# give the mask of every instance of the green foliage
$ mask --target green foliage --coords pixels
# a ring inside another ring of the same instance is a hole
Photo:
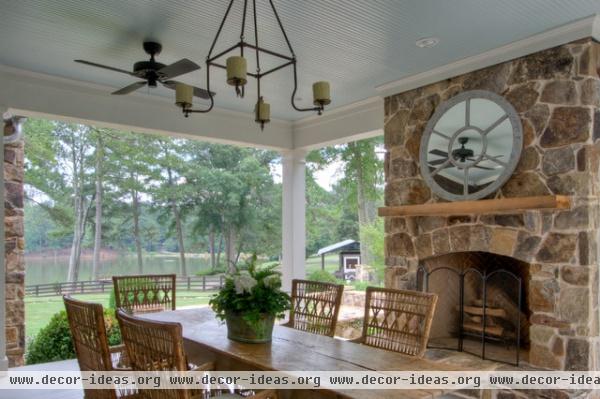
[[[52,317],[47,325],[28,343],[26,355],[26,365],[35,364],[70,359],[75,358],[75,353],[71,334],[68,322],[66,311],[63,310]],[[105,323],[109,345],[117,345],[121,343],[121,336],[117,321],[113,311],[106,309],[104,312]]]
[[[353,281],[352,284],[351,284],[354,289],[358,291],[366,291],[366,289],[369,285],[370,286],[374,285],[366,281]]]
[[[108,308],[114,310],[112,311],[116,310],[116,297],[114,289],[113,289],[110,291],[108,303]]]
[[[308,280],[321,282],[328,283],[332,283],[339,284],[340,282],[333,274],[324,270],[315,270],[308,275]]]
[[[26,364],[34,364],[75,358],[75,354],[67,318],[65,311],[61,311],[53,316],[47,326],[42,329],[31,341],[27,347],[26,360]]]
[[[271,171],[271,165],[280,161],[276,152],[216,144],[203,143],[198,141],[136,133],[31,118],[26,123],[25,181],[28,208],[26,213],[27,251],[42,251],[51,248],[66,248],[72,245],[77,214],[74,205],[76,197],[84,202],[83,248],[92,248],[94,242],[96,181],[102,181],[102,246],[124,251],[133,251],[138,241],[146,251],[180,251],[176,226],[179,218],[185,251],[204,252],[209,250],[209,235],[215,241],[217,253],[222,252],[228,240],[232,240],[233,254],[259,251],[267,257],[277,256],[281,253],[280,241],[272,238],[281,234],[281,184],[275,183]],[[225,255],[219,261],[225,264]],[[139,229],[134,228],[136,218]]]
[[[209,269],[203,269],[196,273],[196,275],[201,277],[204,276],[211,276],[219,274],[226,273],[227,271],[225,267],[223,266],[217,266],[217,267]]]
[[[246,262],[247,269],[242,271],[236,270],[233,274],[228,274],[223,288],[208,302],[220,320],[225,320],[227,313],[241,315],[253,328],[258,328],[261,315],[266,314],[282,318],[285,311],[290,308],[290,296],[281,290],[281,282],[280,273],[274,269],[278,266],[256,267],[256,254]]]
[[[361,226],[361,244],[369,247],[372,255],[372,260],[371,265],[375,270],[378,281],[380,282],[384,280],[385,261],[384,248],[384,239],[385,235],[384,230],[384,223],[383,218],[377,218],[372,223]]]

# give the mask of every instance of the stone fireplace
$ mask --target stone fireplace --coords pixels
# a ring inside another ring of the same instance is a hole
[[[386,286],[396,288],[423,288],[422,273],[442,266],[459,271],[470,268],[490,273],[505,268],[520,279],[520,288],[507,288],[507,283],[488,284],[488,299],[494,297],[493,308],[501,315],[513,311],[519,321],[490,321],[514,335],[519,330],[521,360],[537,367],[561,370],[599,370],[598,243],[600,230],[599,199],[600,80],[598,75],[600,45],[590,39],[567,44],[385,98],[386,207],[444,202],[432,192],[419,172],[419,145],[426,123],[440,103],[464,91],[477,89],[491,91],[504,97],[517,111],[523,127],[523,149],[518,166],[506,184],[488,198],[506,198],[549,195],[566,195],[571,197],[572,207],[566,210],[530,210],[478,215],[450,214],[438,216],[386,217]],[[456,303],[457,287],[452,281],[452,271],[444,275],[431,274],[428,289],[439,291],[440,299],[432,330],[432,345],[456,336],[457,320]],[[482,300],[481,288],[465,277],[465,306],[473,306]],[[458,345],[450,339],[445,345]]]

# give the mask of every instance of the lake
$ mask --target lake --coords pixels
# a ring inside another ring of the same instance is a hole
[[[61,282],[65,282],[67,278],[68,266],[68,255],[63,251],[47,251],[42,254],[29,254],[25,255],[26,268],[25,285],[31,285]],[[120,253],[113,251],[103,251],[101,259],[100,277],[109,279],[114,275],[138,274],[137,260],[134,253]],[[178,253],[144,254],[144,274],[162,274],[175,273],[180,275],[180,262]],[[185,259],[189,275],[194,275],[201,270],[210,269],[210,259],[208,254],[188,254]],[[92,262],[91,253],[85,252],[82,257],[79,276],[79,280],[91,280]]]

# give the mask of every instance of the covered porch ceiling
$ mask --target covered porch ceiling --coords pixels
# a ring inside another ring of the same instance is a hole
[[[163,50],[157,59],[165,64],[186,57],[202,65],[203,69],[184,76],[179,80],[201,87],[206,86],[203,62],[229,1],[197,0],[158,1],[142,0],[121,1],[63,0],[51,1],[27,0],[5,2],[0,6],[4,17],[0,26],[0,105],[18,114],[73,120],[126,129],[192,137],[212,141],[281,150],[306,149],[383,134],[383,96],[415,87],[583,37],[599,37],[600,25],[594,15],[600,11],[598,0],[529,0],[500,0],[492,2],[461,0],[450,2],[427,0],[416,2],[388,0],[384,1],[294,1],[274,1],[299,60],[299,103],[308,104],[311,99],[311,82],[318,80],[331,81],[333,101],[323,116],[296,112],[290,106],[292,72],[286,68],[264,79],[264,93],[272,105],[273,120],[262,133],[251,115],[255,98],[255,84],[251,80],[245,100],[237,98],[221,70],[212,75],[211,85],[216,94],[216,110],[185,119],[174,105],[173,92],[164,88],[144,89],[126,96],[113,96],[109,93],[132,82],[127,76],[74,63],[73,59],[84,59],[129,70],[135,61],[147,59],[141,43],[149,38],[163,43]],[[263,46],[283,52],[285,44],[265,0],[257,0],[260,39]],[[222,49],[238,40],[242,1],[236,1],[216,50]],[[431,35],[441,42],[434,48],[418,48],[414,41]]]

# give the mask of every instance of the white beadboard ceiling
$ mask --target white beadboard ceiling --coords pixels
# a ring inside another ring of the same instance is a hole
[[[377,95],[376,86],[445,65],[545,31],[581,18],[600,12],[600,0],[279,0],[274,1],[299,61],[299,105],[308,105],[311,99],[311,82],[318,80],[331,81],[333,100],[331,109]],[[206,86],[203,62],[228,3],[222,0],[0,0],[0,64],[32,71],[120,88],[132,82],[134,78],[74,63],[73,59],[79,58],[129,70],[134,62],[148,58],[142,48],[142,40],[153,39],[163,43],[163,51],[157,58],[159,62],[170,63],[186,56],[203,66],[202,70],[187,75],[180,80],[202,87]],[[264,79],[263,93],[272,106],[273,117],[295,121],[308,115],[292,110],[290,103],[292,70],[287,67]],[[236,98],[231,87],[224,82],[224,71],[212,69],[212,90],[217,92],[216,107],[251,112],[255,99],[255,81],[251,79],[246,99]],[[260,41],[261,46],[284,52],[286,47],[266,0],[257,0]],[[236,1],[216,51],[224,49],[238,40],[242,6],[242,0]],[[413,44],[418,38],[437,36],[441,43],[434,48],[420,49]],[[164,88],[144,90],[149,95],[172,96],[172,92]],[[273,61],[263,57],[265,69]],[[247,40],[253,42],[253,36],[248,29]],[[250,18],[247,28],[252,29],[253,25]]]

